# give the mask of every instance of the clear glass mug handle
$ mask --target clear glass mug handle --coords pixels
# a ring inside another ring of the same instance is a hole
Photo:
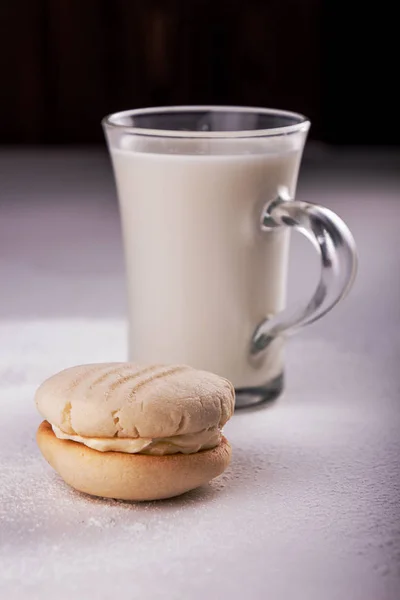
[[[295,309],[286,309],[271,318],[267,318],[258,325],[252,337],[250,352],[253,357],[263,351],[276,337],[294,333],[300,328],[316,321],[332,309],[348,292],[353,284],[357,269],[357,256],[354,238],[346,225],[333,211],[318,205],[290,199],[283,189],[278,198],[264,207],[261,220],[261,226],[264,232],[279,227],[288,227],[296,229],[302,233],[313,243],[321,257],[321,276],[313,297],[306,306]]]

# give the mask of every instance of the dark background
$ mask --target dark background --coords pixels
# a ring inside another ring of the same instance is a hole
[[[251,0],[241,2],[217,0],[0,0],[0,50],[2,74],[0,142],[5,143],[95,143],[103,140],[99,122],[104,115],[114,111],[154,105],[215,103],[265,106],[302,112],[312,119],[311,137],[328,143],[398,145],[400,137],[399,120],[396,115],[399,99],[397,91],[398,59],[396,21],[384,5],[322,0]]]

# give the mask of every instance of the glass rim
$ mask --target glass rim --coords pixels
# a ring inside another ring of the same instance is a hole
[[[178,105],[174,106],[154,107],[126,110],[112,113],[103,118],[101,122],[103,127],[123,130],[133,135],[157,137],[192,138],[214,138],[221,139],[267,137],[293,134],[302,131],[307,132],[311,124],[308,118],[300,113],[289,111],[269,108],[221,105]],[[195,112],[197,111],[230,112],[234,113],[257,114],[292,118],[296,123],[272,128],[248,130],[216,131],[174,130],[129,126],[117,122],[118,119],[131,116],[156,115],[174,112]]]

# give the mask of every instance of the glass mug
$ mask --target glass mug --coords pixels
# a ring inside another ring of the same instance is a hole
[[[120,204],[128,285],[129,315],[129,360],[142,363],[181,363],[216,373],[233,381],[237,396],[237,407],[249,406],[276,398],[283,389],[283,343],[287,335],[325,315],[350,290],[356,271],[355,243],[349,229],[337,215],[328,209],[294,199],[297,179],[303,149],[310,123],[303,115],[284,111],[243,107],[185,106],[126,111],[110,115],[102,121],[111,156]],[[290,229],[297,229],[313,241],[321,256],[321,277],[315,293],[307,306],[292,310],[285,309]]]

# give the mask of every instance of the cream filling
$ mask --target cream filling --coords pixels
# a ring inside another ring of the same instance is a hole
[[[53,431],[57,438],[81,443],[95,450],[102,452],[114,451],[127,453],[131,454],[164,455],[180,453],[189,454],[216,447],[221,442],[221,431],[218,427],[214,427],[191,434],[185,434],[162,438],[120,438],[116,437],[112,438],[90,437],[81,436],[76,434],[67,434],[55,425],[52,425]]]

